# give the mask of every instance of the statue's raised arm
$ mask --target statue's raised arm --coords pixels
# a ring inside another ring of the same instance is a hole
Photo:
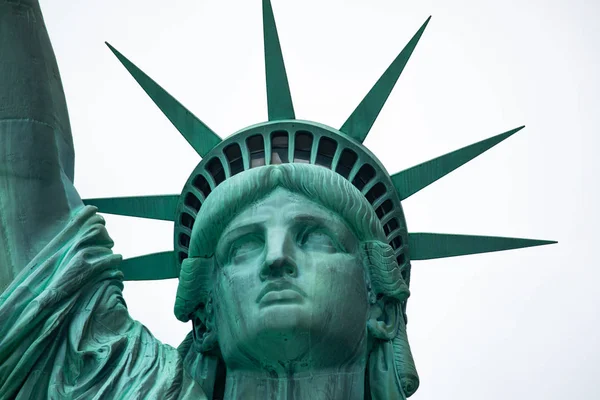
[[[73,186],[74,168],[74,158],[73,143],[65,99],[56,61],[37,0],[10,1],[0,0],[0,293],[35,256],[64,226],[73,212],[82,204]]]
[[[199,386],[187,379],[183,372],[182,359],[176,349],[161,344],[138,322],[131,319],[122,297],[122,275],[118,268],[121,258],[110,251],[113,244],[95,207],[84,206],[73,185],[74,167],[73,144],[65,100],[57,65],[37,0],[0,0],[0,399],[96,399],[155,398],[160,399],[205,398]]]

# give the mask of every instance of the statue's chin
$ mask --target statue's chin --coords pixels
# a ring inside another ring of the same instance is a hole
[[[341,329],[322,313],[315,313],[307,303],[290,304],[282,302],[260,307],[258,311],[246,326],[245,332],[238,331],[236,337],[228,341],[220,341],[222,353],[228,368],[261,371],[272,374],[289,376],[344,365],[364,364],[366,355],[366,329],[347,336],[353,330]]]
[[[292,359],[296,359],[308,351],[309,339],[313,330],[313,332],[318,328],[312,326],[315,322],[305,304],[298,304],[281,302],[281,303],[272,304],[262,307],[258,314],[256,324],[255,338],[257,346],[264,349],[272,348],[278,356],[287,355]]]

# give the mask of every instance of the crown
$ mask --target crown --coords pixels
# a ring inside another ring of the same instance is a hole
[[[433,233],[408,233],[401,203],[405,199],[491,148],[523,128],[519,127],[486,139],[391,175],[374,155],[362,144],[406,65],[431,18],[427,19],[340,128],[336,129],[319,123],[296,119],[277,31],[270,0],[263,0],[263,21],[268,117],[268,121],[245,128],[224,140],[111,45],[107,45],[143,89],[195,150],[202,159],[191,174],[180,194],[150,196],[85,199],[83,203],[97,206],[100,212],[127,216],[174,221],[174,250],[127,259],[121,264],[125,280],[158,280],[178,277],[182,261],[187,258],[193,224],[204,201],[217,186],[232,176],[258,166],[288,163],[307,163],[330,169],[350,181],[368,200],[382,224],[388,242],[393,250],[408,285],[410,278],[410,261],[431,259],[505,250],[556,243],[552,241],[517,238]]]

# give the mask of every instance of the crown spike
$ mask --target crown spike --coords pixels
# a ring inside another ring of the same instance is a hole
[[[524,128],[523,126],[517,128],[462,148],[399,172],[391,176],[393,184],[397,190],[401,200],[405,199],[461,166],[465,164],[502,141]]]
[[[173,250],[166,252],[154,253],[142,256],[126,259],[121,262],[120,268],[124,275],[124,280],[129,281],[152,280],[160,280],[176,278],[180,275]]]
[[[179,195],[160,195],[156,196],[122,197],[106,198],[84,199],[84,205],[91,205],[95,206],[103,213],[160,220],[174,221],[175,217],[176,209],[179,199]]]
[[[219,136],[181,104],[153,80],[113,47],[109,43],[105,42],[109,48],[148,95],[200,156],[203,157],[222,140]]]
[[[424,23],[380,78],[346,121],[339,130],[362,143],[365,139],[384,105],[401,74],[431,18],[431,15]]]
[[[431,233],[409,233],[409,255],[411,260],[423,260],[458,256],[500,251],[558,243],[554,241],[503,237],[448,234]]]
[[[288,81],[273,12],[270,0],[263,0],[263,21],[264,41],[265,63],[267,96],[268,108],[268,117],[269,121],[289,119],[295,119],[295,115]]]

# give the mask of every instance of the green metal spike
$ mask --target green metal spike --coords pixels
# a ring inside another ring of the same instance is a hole
[[[84,204],[98,207],[99,211],[103,213],[145,218],[161,220],[174,221],[177,206],[179,199],[179,195],[160,195],[156,196],[122,197],[108,198],[84,199]]]
[[[376,83],[339,130],[362,143],[365,139],[384,105],[414,50],[425,29],[431,18],[431,15],[424,23]]]
[[[482,236],[449,234],[429,233],[409,233],[409,256],[411,260],[424,260],[474,254],[507,250],[552,244],[558,243],[554,241],[501,237]]]
[[[159,280],[177,278],[179,273],[173,250],[165,252],[155,253],[133,258],[123,260],[119,266],[124,275],[124,279],[127,281],[154,280]]]
[[[148,95],[171,122],[179,131],[201,157],[203,157],[213,148],[223,140],[207,126],[147,75],[107,42],[105,43]]]
[[[401,200],[405,199],[461,166],[465,164],[492,147],[524,128],[523,126],[517,128],[462,148],[397,173],[391,176],[393,184],[397,190]]]
[[[263,0],[263,20],[264,40],[265,62],[267,95],[268,109],[268,117],[269,121],[289,119],[295,119],[295,115],[286,72],[273,12],[270,0]]]

